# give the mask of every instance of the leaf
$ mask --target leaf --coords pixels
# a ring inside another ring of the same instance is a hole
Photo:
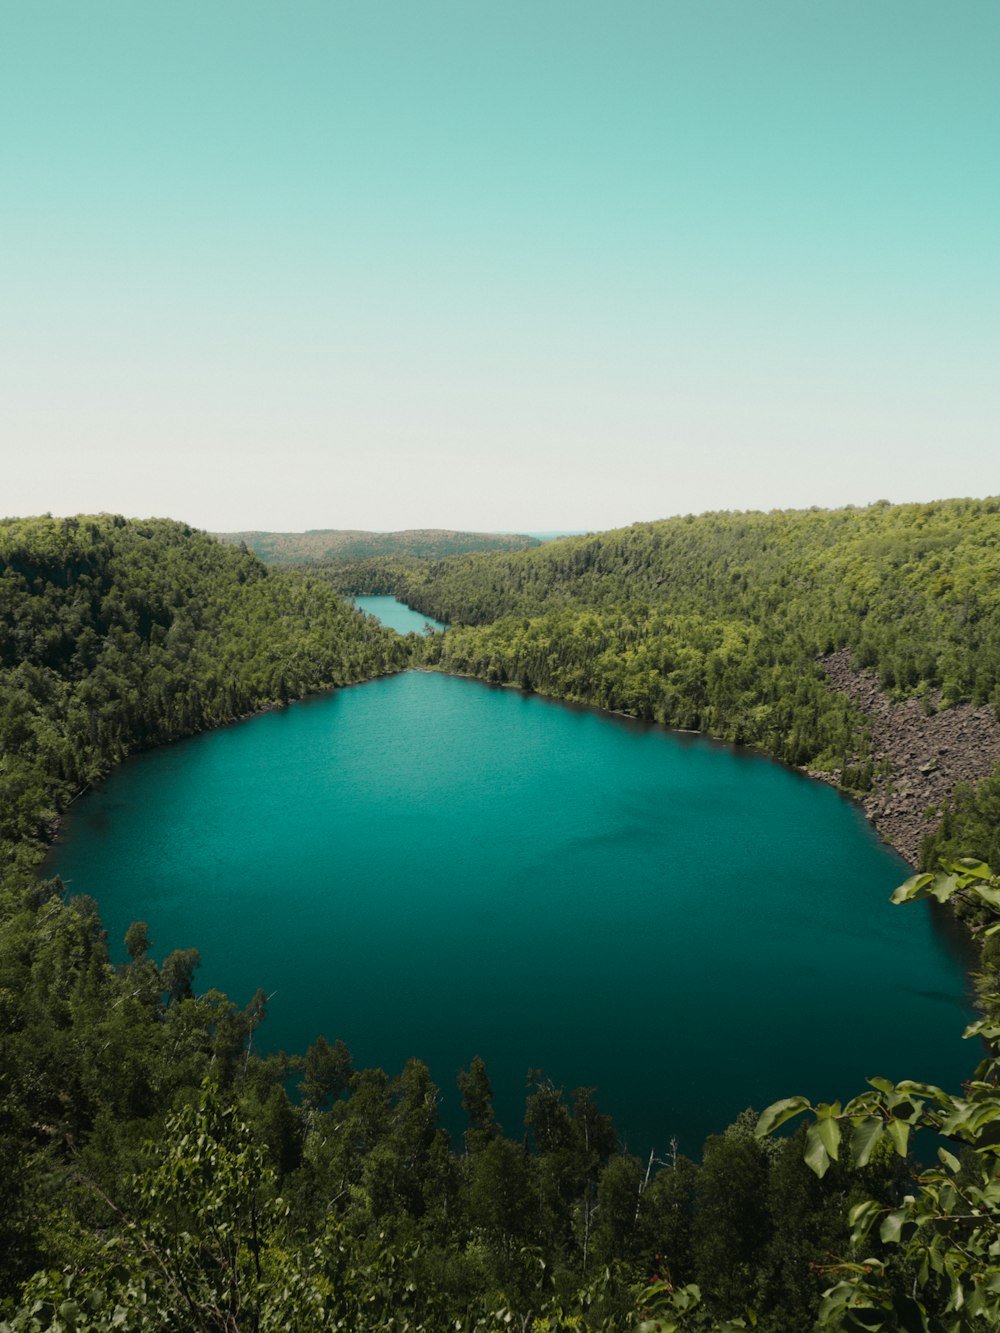
[[[883,1122],[877,1117],[867,1117],[854,1127],[851,1140],[851,1160],[854,1167],[862,1167],[867,1165],[875,1145],[881,1137],[883,1132]]]
[[[851,1207],[848,1214],[848,1223],[853,1227],[857,1226],[859,1219],[863,1216],[873,1213],[877,1215],[881,1210],[880,1206],[876,1201],[870,1200],[866,1200]]]
[[[888,1214],[883,1220],[880,1227],[880,1239],[885,1243],[895,1243],[899,1241],[903,1224],[908,1220],[907,1208],[899,1208]]]
[[[934,1085],[913,1080],[904,1080],[896,1085],[896,1092],[926,1097],[937,1100],[946,1100],[947,1096],[942,1089]]]
[[[924,890],[934,881],[935,876],[927,871],[911,877],[895,889],[890,898],[890,902],[898,905],[923,895]]]
[[[839,1122],[831,1117],[818,1120],[815,1127],[829,1156],[835,1161],[839,1159],[839,1147],[841,1139],[841,1128]]]
[[[987,864],[974,858],[960,858],[952,864],[952,868],[979,879],[989,880],[993,878],[993,872]]]
[[[960,1162],[954,1155],[942,1147],[938,1147],[938,1154],[939,1158],[952,1172],[957,1173],[960,1169]]]
[[[928,891],[936,900],[943,903],[947,901],[961,886],[959,879],[953,875],[939,875],[934,877],[934,882]]]
[[[876,1201],[869,1200],[855,1206],[849,1212],[848,1220],[852,1230],[852,1245],[857,1245],[867,1239],[872,1227],[883,1211],[881,1207]]]
[[[806,1145],[804,1153],[804,1160],[819,1178],[823,1177],[828,1169],[830,1161],[830,1157],[819,1131],[818,1124],[814,1124],[809,1127],[806,1137]]]
[[[852,1303],[855,1297],[855,1288],[853,1284],[842,1280],[824,1293],[818,1316],[820,1324],[826,1323],[835,1315],[839,1314]]]
[[[755,1132],[757,1138],[762,1138],[796,1115],[810,1108],[810,1102],[805,1097],[797,1096],[780,1100],[774,1103],[764,1110],[759,1117]]]
[[[911,1125],[897,1119],[888,1121],[886,1128],[899,1156],[904,1157],[906,1156]]]
[[[980,900],[995,908],[1000,906],[1000,890],[985,884],[980,884],[971,886],[972,890]]]
[[[981,1287],[977,1286],[973,1286],[970,1291],[965,1304],[966,1317],[971,1318],[984,1312],[986,1308],[986,1304]]]

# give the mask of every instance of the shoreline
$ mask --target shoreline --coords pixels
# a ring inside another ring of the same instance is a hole
[[[334,692],[410,671],[453,676],[493,688],[512,689],[575,708],[581,708],[643,726],[654,726],[681,736],[695,736],[769,759],[807,778],[824,782],[858,805],[874,831],[914,869],[918,869],[922,839],[937,827],[943,806],[959,783],[975,782],[990,775],[1000,763],[1000,726],[989,705],[960,704],[939,711],[939,694],[895,702],[881,689],[875,671],[852,668],[849,649],[841,649],[820,661],[831,689],[848,697],[864,717],[871,735],[872,788],[863,794],[841,786],[841,770],[826,771],[788,763],[760,747],[733,741],[699,730],[674,727],[621,710],[524,687],[513,681],[492,681],[471,673],[450,671],[436,665],[412,663],[351,682],[327,686],[284,701],[272,701],[214,725],[132,749],[108,770],[143,751],[226,727]],[[75,793],[50,822],[42,852],[42,861],[60,833],[65,815],[78,798],[108,776],[104,774]]]
[[[126,753],[109,765],[106,771],[102,772],[74,793],[47,822],[45,836],[35,863],[36,873],[40,873],[40,869],[60,835],[66,818],[75,802],[89,791],[100,786],[112,773],[134,757],[163,746],[175,744],[246,722],[258,717],[341,690],[365,684],[412,669],[408,665],[357,680],[322,687],[285,700],[274,700],[212,724],[174,736],[162,738],[129,748]]]
[[[769,759],[809,779],[821,781],[858,806],[875,833],[912,868],[918,870],[922,840],[937,828],[943,807],[959,783],[973,783],[991,775],[1000,762],[1000,726],[989,705],[960,704],[938,711],[939,695],[926,696],[929,709],[915,697],[897,703],[882,691],[874,671],[851,668],[849,649],[842,649],[821,661],[831,689],[846,695],[858,708],[871,731],[871,756],[855,756],[857,762],[871,761],[874,770],[871,790],[861,793],[841,785],[839,768],[829,771],[791,764],[758,746],[732,741],[703,731],[672,727],[631,713],[534,689],[524,692],[568,706],[583,708],[646,726],[660,727],[677,735],[695,736]],[[515,682],[490,681],[474,674],[446,670],[438,666],[416,665],[407,669],[454,676],[495,688],[524,690]]]

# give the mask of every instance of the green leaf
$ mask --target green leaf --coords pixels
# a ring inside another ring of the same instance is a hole
[[[956,1157],[944,1148],[938,1148],[938,1155],[941,1162],[949,1168],[952,1172],[957,1173],[960,1169],[960,1162]]]
[[[934,882],[928,891],[939,902],[946,902],[961,886],[959,878],[953,875],[939,875],[934,877]]]
[[[963,1038],[969,1038],[975,1036],[981,1036],[988,1040],[1000,1033],[1000,1024],[993,1020],[983,1018],[975,1021],[967,1026],[962,1033]]]
[[[967,1317],[972,1318],[984,1312],[986,1305],[982,1290],[979,1286],[973,1286],[970,1291],[965,1304],[965,1309]]]
[[[830,1160],[830,1156],[819,1130],[818,1124],[812,1124],[807,1131],[804,1159],[809,1166],[819,1178],[823,1177],[828,1169]]]
[[[851,1160],[854,1167],[862,1167],[867,1165],[875,1145],[881,1137],[883,1132],[883,1122],[877,1117],[867,1117],[854,1127],[851,1140]]]
[[[827,1323],[833,1316],[839,1314],[853,1302],[856,1290],[854,1284],[842,1281],[825,1292],[819,1309],[819,1324]]]
[[[952,1279],[952,1291],[949,1304],[956,1312],[963,1308],[965,1301],[964,1290],[960,1279],[957,1276]]]
[[[933,874],[925,872],[908,878],[903,884],[897,887],[890,897],[890,902],[898,905],[923,895],[926,888],[936,879]]]
[[[910,1094],[940,1100],[945,1100],[947,1096],[942,1089],[934,1085],[913,1080],[903,1080],[895,1086],[898,1093]]]
[[[980,879],[989,880],[993,878],[993,872],[987,864],[974,858],[960,858],[954,862],[951,867]]]
[[[872,1227],[883,1211],[881,1207],[876,1201],[868,1200],[852,1208],[849,1213],[848,1220],[852,1230],[852,1244],[857,1245],[866,1240]]]
[[[848,1223],[853,1227],[857,1226],[858,1222],[862,1217],[873,1213],[877,1214],[881,1211],[881,1207],[876,1201],[870,1200],[866,1200],[851,1207],[848,1214]]]
[[[841,1139],[841,1128],[839,1122],[832,1118],[825,1118],[817,1121],[815,1127],[829,1156],[835,1161],[839,1159],[839,1147]]]
[[[796,1115],[810,1108],[810,1102],[805,1097],[797,1096],[783,1099],[774,1103],[764,1110],[759,1117],[755,1132],[758,1138],[764,1137],[772,1132],[781,1125]]]
[[[908,1220],[907,1208],[900,1208],[888,1214],[883,1220],[880,1227],[880,1239],[885,1243],[895,1243],[899,1241],[903,1224]]]
[[[904,1157],[906,1156],[910,1131],[910,1125],[903,1121],[896,1119],[888,1121],[886,1128],[899,1156]]]
[[[876,1077],[866,1080],[870,1086],[883,1093],[889,1094],[894,1091],[895,1085],[889,1080],[882,1077]]]

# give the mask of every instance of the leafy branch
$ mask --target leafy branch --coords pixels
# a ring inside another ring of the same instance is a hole
[[[891,1208],[868,1199],[850,1210],[852,1259],[830,1267],[839,1280],[825,1292],[819,1314],[819,1327],[896,1330],[902,1327],[958,1333],[1000,1324],[1000,1025],[989,1016],[967,1026],[964,1036],[983,1038],[989,1051],[957,1097],[936,1086],[911,1080],[894,1083],[878,1077],[868,1080],[870,1089],[847,1102],[813,1105],[804,1097],[787,1097],[767,1108],[759,1118],[756,1134],[763,1138],[806,1111],[815,1116],[805,1135],[804,1159],[819,1178],[845,1153],[854,1167],[864,1167],[880,1142],[905,1159],[913,1132],[930,1131],[962,1150],[961,1158],[942,1145],[937,1148],[937,1164],[914,1175],[915,1188]],[[1000,877],[982,861],[966,858],[941,863],[941,871],[916,874],[895,890],[890,901],[899,904],[930,896],[942,903],[957,897],[974,903],[992,917],[1000,917]],[[895,1247],[901,1265],[873,1256],[857,1258],[876,1236],[883,1247]],[[901,1292],[898,1276],[903,1267],[913,1274],[909,1291]],[[986,936],[1000,930],[999,922],[981,928]]]

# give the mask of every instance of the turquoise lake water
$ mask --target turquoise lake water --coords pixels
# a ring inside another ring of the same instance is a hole
[[[355,596],[352,601],[362,610],[380,620],[383,624],[399,633],[404,635],[411,632],[422,634],[427,632],[427,627],[437,630],[445,629],[445,625],[441,622],[415,611],[405,604],[390,596]]]
[[[265,1048],[303,1051],[318,1033],[345,1040],[359,1062],[397,1072],[410,1054],[426,1060],[444,1094],[444,1122],[461,1129],[455,1075],[477,1053],[486,1060],[505,1132],[519,1134],[527,1069],[540,1068],[565,1089],[592,1085],[632,1150],[666,1149],[673,1134],[692,1155],[743,1108],[797,1093],[830,1099],[849,1095],[873,1074],[958,1085],[979,1055],[959,1034],[968,1017],[961,951],[923,903],[895,909],[885,900],[908,870],[836,791],[750,752],[459,678],[412,671],[320,697],[136,757],[74,805],[46,868],[97,899],[115,952],[131,920],[148,920],[156,958],[192,944],[202,952],[197,988],[221,987],[243,1004],[259,985],[274,995],[258,1037]]]

